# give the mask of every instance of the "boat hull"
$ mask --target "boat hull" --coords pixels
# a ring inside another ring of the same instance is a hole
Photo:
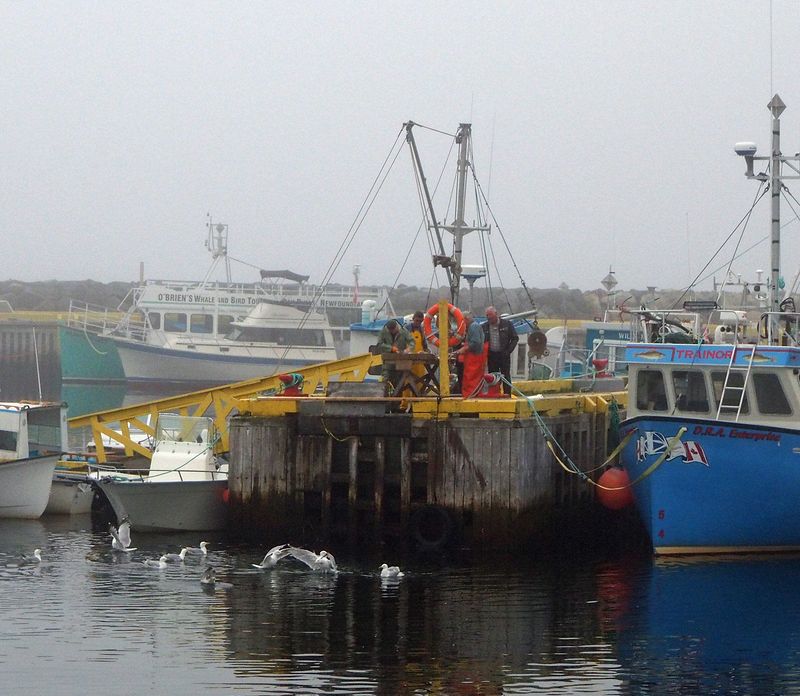
[[[226,502],[227,480],[157,482],[138,480],[122,480],[108,478],[99,480],[98,485],[110,504],[118,520],[127,516],[133,528],[140,531],[211,531],[224,529],[227,521],[227,506]]]
[[[43,514],[49,499],[55,467],[60,458],[59,455],[48,456],[8,461],[0,463],[0,518],[37,519]]]
[[[121,362],[114,342],[106,337],[80,329],[64,326],[58,326],[62,382],[100,382],[104,384],[124,381],[124,374]]]
[[[87,476],[56,472],[53,477],[52,485],[44,515],[78,515],[91,513],[94,496],[94,489]]]
[[[275,374],[284,373],[318,363],[336,359],[335,349],[319,355],[311,353],[304,358],[254,357],[241,355],[197,353],[187,350],[164,348],[143,343],[117,340],[116,346],[125,378],[128,382],[147,383],[225,384],[248,379],[262,378]]]
[[[622,422],[621,435],[635,431],[621,454],[621,460],[632,481],[635,502],[649,534],[655,552],[660,554],[800,550],[800,517],[797,513],[797,501],[800,497],[800,433],[795,430],[701,419],[641,416]],[[673,439],[680,428],[687,428],[680,441]],[[662,463],[653,469],[660,458]]]

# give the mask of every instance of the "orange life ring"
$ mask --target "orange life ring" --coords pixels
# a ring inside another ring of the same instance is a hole
[[[448,345],[451,347],[455,346],[462,342],[465,336],[465,323],[461,310],[448,302],[448,321],[451,316],[455,320],[456,326],[456,330],[449,336]],[[423,329],[425,333],[425,337],[427,341],[438,347],[440,344],[439,336],[432,330],[432,323],[433,317],[438,315],[439,309],[438,303],[430,307],[426,312],[423,321]]]

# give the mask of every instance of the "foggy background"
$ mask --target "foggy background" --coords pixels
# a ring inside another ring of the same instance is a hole
[[[322,281],[405,120],[411,120],[454,134],[460,122],[472,122],[476,171],[526,285],[594,289],[612,266],[622,287],[683,287],[693,279],[750,207],[757,190],[732,148],[735,141],[754,140],[761,155],[769,152],[770,115],[765,105],[776,91],[788,106],[782,118],[784,154],[800,151],[800,3],[788,0],[695,2],[632,0],[595,2],[168,3],[0,2],[3,107],[0,111],[0,219],[4,240],[0,279],[135,281],[142,261],[146,278],[202,279],[208,267],[206,216],[230,225],[229,254],[253,266],[234,266],[234,279],[255,282],[258,268],[287,268]],[[332,280],[348,284],[354,263],[361,266],[361,283],[444,284],[444,274],[432,281],[430,251],[422,233],[399,272],[422,220],[409,155],[404,149]],[[416,136],[429,184],[437,180],[452,140],[419,128]],[[796,273],[798,224],[787,203],[783,203],[784,273],[789,284]],[[769,197],[756,208],[741,249],[769,235]],[[492,238],[502,285],[519,287],[519,278],[496,230]],[[769,268],[766,241],[732,266],[750,279],[757,268]],[[436,215],[442,218],[455,166],[451,158]],[[466,238],[464,263],[479,263],[477,239]],[[726,264],[732,251],[720,255],[705,274]]]

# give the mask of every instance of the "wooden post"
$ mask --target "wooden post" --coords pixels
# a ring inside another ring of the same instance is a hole
[[[384,437],[375,437],[374,466],[374,513],[373,524],[374,538],[376,543],[380,542],[382,536],[383,522],[383,499],[385,487],[385,441]]]
[[[348,534],[351,545],[356,542],[358,511],[357,507],[358,487],[358,457],[359,437],[350,437],[348,442],[349,450],[348,456],[349,470],[348,505]]]
[[[443,299],[439,301],[438,327],[439,337],[439,359],[440,367],[439,371],[440,397],[446,397],[450,396],[450,379],[448,355],[449,322],[448,307],[448,301]]]
[[[401,527],[403,530],[407,529],[410,515],[411,501],[412,470],[411,449],[411,445],[412,441],[410,437],[403,437],[400,441],[400,505]]]

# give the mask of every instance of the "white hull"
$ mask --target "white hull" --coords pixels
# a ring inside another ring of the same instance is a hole
[[[90,514],[94,495],[94,489],[85,476],[81,475],[60,474],[56,473],[53,478],[50,494],[44,514],[49,515],[71,515]]]
[[[117,339],[115,342],[127,382],[171,382],[228,383],[290,372],[299,368],[336,359],[336,352],[334,347],[320,349],[300,348],[291,349],[286,355],[276,349],[254,355],[242,354],[242,349],[221,352],[218,347],[214,352],[197,352],[192,350],[163,348],[131,341]]]
[[[60,455],[7,461],[0,463],[0,518],[37,519],[42,515],[47,505],[51,489],[54,471]]]
[[[209,531],[225,529],[227,520],[227,506],[226,502],[227,480],[205,481],[179,481],[161,482],[137,480],[127,481],[101,479],[98,484],[110,503],[118,520],[128,516],[133,529],[140,531]]]

